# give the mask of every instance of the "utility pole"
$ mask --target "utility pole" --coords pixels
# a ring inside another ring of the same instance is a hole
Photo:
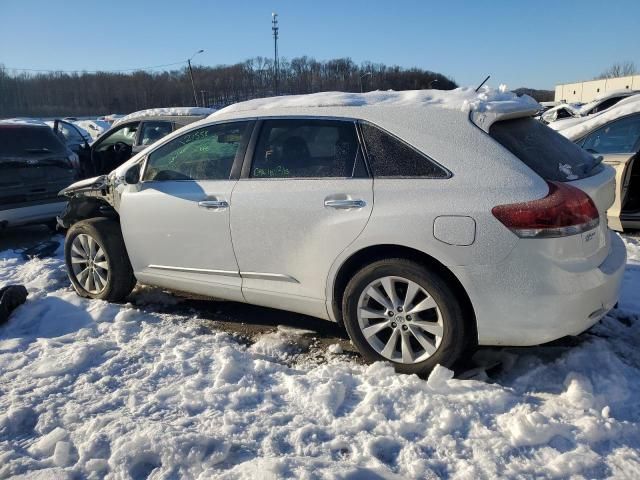
[[[199,107],[198,102],[195,84],[193,74],[191,63],[191,60],[197,55],[204,52],[205,51],[201,49],[193,54],[187,61],[188,64],[188,68],[192,85],[193,99],[196,107]]]
[[[363,93],[363,78],[366,76],[372,76],[372,73],[370,72],[365,72],[364,74],[360,75],[360,92]]]
[[[278,14],[274,12],[272,14],[272,29],[274,41],[274,71],[275,91],[275,95],[278,95],[279,68],[278,53],[278,45],[277,47],[279,30],[278,23]]]

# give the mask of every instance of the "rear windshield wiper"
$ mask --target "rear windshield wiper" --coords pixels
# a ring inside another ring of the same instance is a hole
[[[25,149],[25,152],[30,153],[53,153],[51,152],[53,151],[48,148],[44,147],[41,147],[37,148],[31,148]]]

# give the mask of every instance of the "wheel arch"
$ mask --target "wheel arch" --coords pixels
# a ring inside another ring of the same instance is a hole
[[[341,264],[333,278],[333,283],[331,287],[331,313],[337,322],[342,325],[342,304],[343,294],[348,282],[356,272],[365,266],[375,261],[387,258],[402,258],[416,262],[441,275],[462,300],[462,307],[472,333],[471,337],[477,341],[477,325],[475,311],[469,296],[462,284],[452,271],[434,257],[422,251],[406,246],[391,244],[379,244],[365,247],[353,253]]]

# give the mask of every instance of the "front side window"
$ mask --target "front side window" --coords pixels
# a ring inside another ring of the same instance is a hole
[[[95,145],[96,151],[104,151],[117,143],[122,143],[130,147],[132,147],[135,141],[136,133],[140,122],[135,122],[126,124],[115,130]]]
[[[363,123],[361,127],[367,151],[367,154],[374,177],[394,177],[399,178],[410,177],[445,178],[449,176],[448,172],[426,156],[402,141],[381,129],[369,123]]]
[[[362,155],[360,150],[354,123],[347,121],[301,119],[297,120],[266,120],[262,127],[256,148],[251,171],[251,178],[315,178],[322,177],[349,178],[354,176],[354,172],[362,161]]]
[[[188,132],[170,141],[154,151],[149,155],[143,179],[148,181],[179,180],[224,180],[229,179],[234,161],[248,130],[249,122],[239,122],[213,125]]]
[[[138,144],[140,145],[147,146],[152,144],[172,132],[172,126],[171,122],[163,121],[147,121],[142,123]]]
[[[587,136],[582,143],[582,147],[588,151],[599,154],[622,153],[635,153],[640,139],[640,115],[632,115],[613,122],[599,129]]]

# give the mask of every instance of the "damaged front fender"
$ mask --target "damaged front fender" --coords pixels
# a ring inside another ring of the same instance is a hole
[[[97,217],[101,217],[118,218],[118,214],[114,208],[113,197],[113,185],[108,175],[102,175],[77,182],[59,192],[59,196],[64,196],[68,198],[67,204],[63,212],[57,217],[57,221],[60,226],[66,229],[80,220]]]

